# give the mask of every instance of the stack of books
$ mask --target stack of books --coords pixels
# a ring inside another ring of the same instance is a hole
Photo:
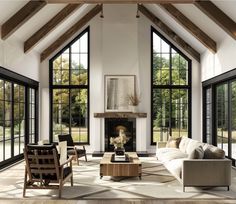
[[[124,155],[116,155],[115,153],[114,160],[117,161],[126,161],[126,157],[124,153]]]

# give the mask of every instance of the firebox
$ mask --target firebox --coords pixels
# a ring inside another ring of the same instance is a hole
[[[124,133],[128,139],[127,143],[124,145],[125,151],[132,152],[136,151],[136,119],[134,118],[105,118],[105,150],[106,152],[110,152],[114,151],[114,146],[110,144],[110,138],[112,137],[114,138],[119,136],[119,132],[121,128],[124,132]]]

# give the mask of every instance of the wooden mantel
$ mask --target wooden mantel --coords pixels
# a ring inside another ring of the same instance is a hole
[[[147,113],[135,112],[105,112],[103,113],[94,113],[94,117],[97,118],[147,118]]]

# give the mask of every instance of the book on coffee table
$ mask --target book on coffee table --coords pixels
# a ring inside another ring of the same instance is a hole
[[[112,154],[111,158],[111,162],[129,162],[130,160],[129,159],[129,155],[128,154],[122,155],[118,155]]]

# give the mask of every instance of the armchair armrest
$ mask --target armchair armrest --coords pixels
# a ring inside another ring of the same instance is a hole
[[[231,182],[231,169],[232,161],[228,159],[192,159],[190,160],[185,160],[183,161],[183,165],[182,176],[183,186],[230,186]]]
[[[60,167],[62,167],[67,164],[72,162],[73,158],[73,156],[70,156],[64,163],[60,164]]]

